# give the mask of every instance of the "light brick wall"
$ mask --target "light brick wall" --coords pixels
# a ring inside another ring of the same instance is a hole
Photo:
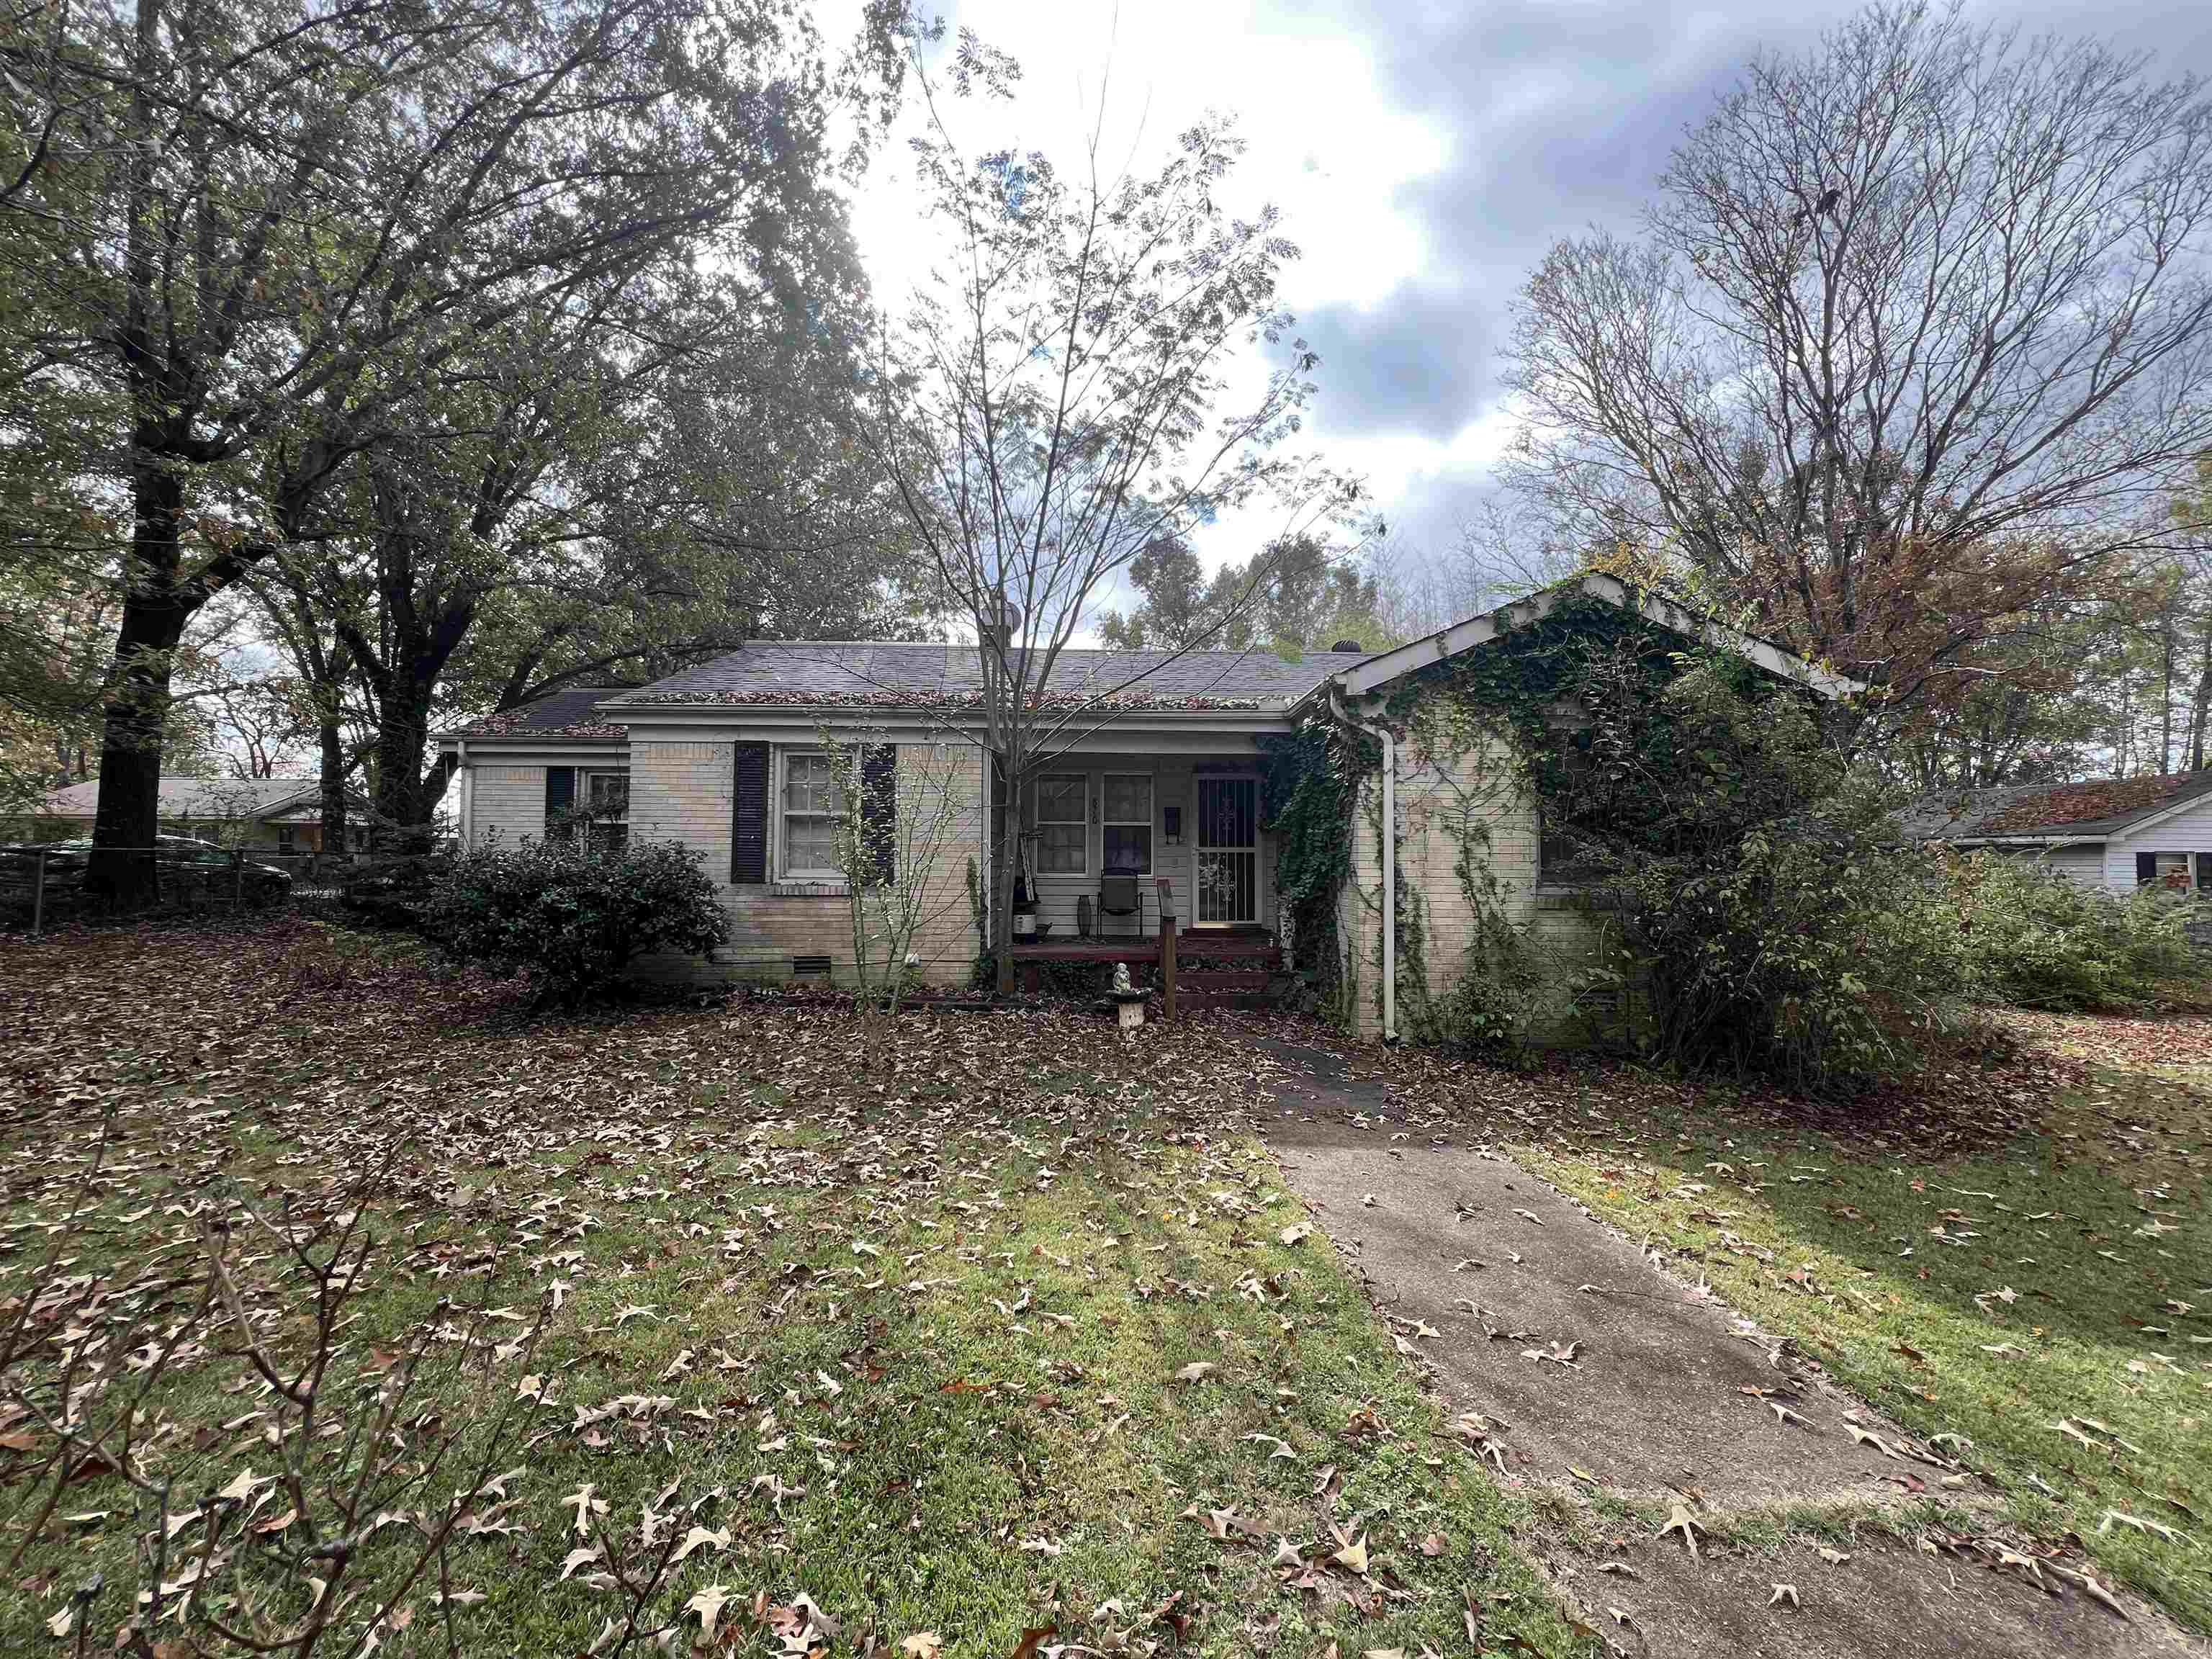
[[[1599,938],[1590,917],[1565,896],[1538,891],[1540,827],[1534,804],[1516,786],[1510,752],[1495,741],[1454,757],[1431,757],[1413,741],[1400,741],[1397,750],[1396,800],[1401,893],[1418,895],[1424,912],[1421,961],[1398,963],[1400,1034],[1408,1035],[1408,999],[1424,981],[1433,997],[1447,994],[1463,970],[1476,930],[1476,910],[1457,867],[1463,846],[1478,877],[1486,869],[1497,883],[1496,902],[1508,921],[1559,972],[1586,960]],[[1381,1037],[1382,851],[1379,773],[1370,773],[1362,784],[1354,817],[1352,877],[1338,904],[1339,933],[1351,960],[1345,966],[1354,988],[1348,1024],[1364,1040]],[[1539,1021],[1539,1041],[1563,1036],[1564,997],[1557,1014]]]
[[[471,767],[471,836],[473,844],[480,846],[495,840],[496,844],[510,847],[525,839],[541,839],[544,832],[545,766],[474,763]]]
[[[641,977],[678,982],[777,981],[790,979],[795,956],[828,956],[839,983],[854,979],[854,945],[849,903],[841,890],[730,884],[733,744],[633,739],[630,749],[630,824],[634,840],[675,840],[700,853],[732,921],[729,939],[708,958],[670,956],[641,958],[633,969]],[[949,791],[956,805],[921,883],[923,921],[912,944],[922,979],[937,985],[966,984],[978,951],[965,885],[968,859],[977,855],[981,830],[979,753],[970,745],[897,744],[901,800]]]

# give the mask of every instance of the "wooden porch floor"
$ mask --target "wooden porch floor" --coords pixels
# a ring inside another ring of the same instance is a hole
[[[1161,958],[1161,943],[1158,934],[1062,941],[1057,940],[1012,944],[1010,954],[1018,963],[1155,963]],[[1269,957],[1279,949],[1274,934],[1261,929],[1203,929],[1175,934],[1176,954],[1182,958]]]

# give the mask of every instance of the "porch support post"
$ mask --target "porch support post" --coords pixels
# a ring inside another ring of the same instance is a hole
[[[1167,905],[1171,894],[1168,884],[1164,878],[1159,884],[1162,902],[1159,915],[1160,945],[1159,950],[1159,970],[1162,990],[1164,1021],[1171,1022],[1176,1018],[1176,915]]]

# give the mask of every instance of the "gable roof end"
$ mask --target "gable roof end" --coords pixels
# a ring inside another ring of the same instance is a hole
[[[1542,620],[1571,598],[1585,595],[1638,616],[1667,630],[1740,655],[1773,675],[1800,684],[1832,700],[1865,690],[1863,684],[1820,667],[1766,641],[1698,616],[1656,595],[1632,589],[1614,577],[1588,571],[1389,652],[1380,653],[1333,678],[1346,696],[1363,696],[1421,668],[1486,645],[1505,634]]]

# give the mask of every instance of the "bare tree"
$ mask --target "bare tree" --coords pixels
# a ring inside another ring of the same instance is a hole
[[[1226,121],[1210,119],[1181,134],[1174,156],[1152,174],[1111,169],[1095,125],[1076,173],[1064,175],[1045,155],[1003,151],[969,159],[950,130],[943,100],[917,53],[911,62],[927,125],[914,148],[926,204],[947,240],[939,270],[897,325],[885,325],[863,434],[950,608],[975,634],[981,661],[976,722],[996,768],[992,934],[1003,988],[1012,985],[1011,823],[1022,785],[1070,722],[1121,696],[1141,696],[1140,676],[1063,696],[1052,687],[1055,665],[1113,578],[1144,552],[1229,509],[1276,501],[1295,520],[1343,501],[1345,488],[1282,449],[1311,392],[1316,356],[1297,340],[1232,408],[1234,370],[1261,347],[1284,343],[1292,321],[1277,303],[1278,275],[1295,253],[1271,207],[1248,219],[1232,214],[1221,198],[1243,146]],[[951,78],[955,94],[1003,94],[1019,70],[963,31]]]
[[[939,924],[966,909],[969,897],[951,857],[974,831],[968,813],[977,781],[963,763],[970,751],[943,733],[928,744],[894,744],[889,732],[863,732],[817,727],[823,756],[831,865],[844,872],[857,991],[864,1019],[895,1015],[918,967],[915,949]]]
[[[1557,243],[1522,289],[1508,360],[1529,427],[1504,467],[1507,483],[1543,524],[1550,548],[1582,558],[1629,548],[1645,567],[1882,689],[1891,707],[1906,710],[1987,671],[1976,654],[2003,618],[2045,607],[2084,574],[2170,538],[2165,501],[2212,432],[2212,106],[2197,81],[2151,82],[2144,56],[1968,21],[1959,9],[1883,0],[1796,58],[1761,55],[1675,151],[1638,240],[1598,231]]]

